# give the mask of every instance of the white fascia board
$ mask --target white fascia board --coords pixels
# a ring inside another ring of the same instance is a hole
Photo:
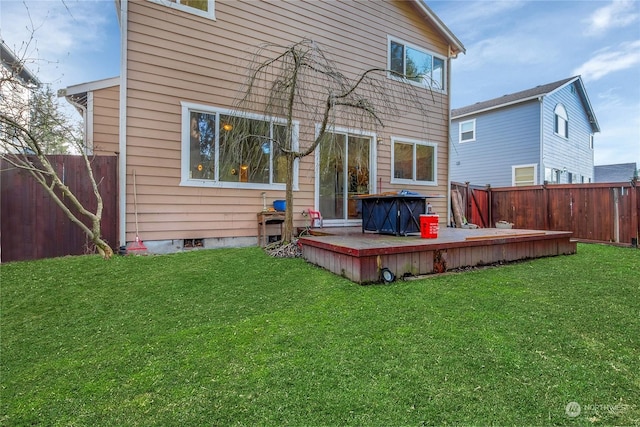
[[[462,118],[475,115],[481,113],[498,109],[513,105],[519,104],[533,100],[538,100],[546,95],[538,94],[540,95],[536,95],[526,98],[519,99],[511,102],[505,103],[490,107],[478,110],[475,110],[471,112],[455,116],[451,116],[451,120],[456,120]]]
[[[59,92],[59,96],[64,96],[75,95],[79,94],[93,91],[116,86],[120,84],[120,77],[113,77],[105,79],[93,81],[67,87]]]

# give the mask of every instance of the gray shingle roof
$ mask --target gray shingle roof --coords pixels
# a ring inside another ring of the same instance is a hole
[[[598,183],[617,182],[626,182],[631,180],[637,174],[637,163],[624,163],[622,164],[598,165],[594,167],[594,182]]]
[[[493,109],[499,107],[522,102],[526,100],[545,95],[557,89],[570,82],[579,78],[580,77],[575,76],[555,82],[537,86],[533,88],[485,101],[480,102],[456,109],[452,109],[451,113],[451,117],[454,118],[476,112]]]

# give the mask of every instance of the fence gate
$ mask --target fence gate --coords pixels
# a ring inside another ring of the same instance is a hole
[[[467,183],[458,183],[452,182],[451,186],[452,192],[452,197],[458,197],[459,203],[462,210],[462,214],[468,223],[475,224],[482,228],[487,228],[492,227],[491,218],[491,193],[489,187],[474,186]]]
[[[0,258],[1,262],[36,259],[69,255],[77,255],[92,252],[85,234],[78,226],[72,223],[61,209],[27,171],[15,168],[2,158],[0,168],[0,186],[1,190],[0,205]],[[117,220],[118,211],[117,172],[118,158],[114,156],[97,156],[92,159],[92,167],[103,200],[102,231],[103,238],[114,248],[118,239]],[[86,208],[94,212],[97,204],[88,177],[83,158],[79,156],[57,155],[48,157],[59,176]],[[78,211],[69,204],[65,203],[76,215]]]

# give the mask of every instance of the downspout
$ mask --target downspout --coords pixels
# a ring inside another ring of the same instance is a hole
[[[119,234],[120,246],[126,246],[126,207],[127,199],[126,195],[127,185],[126,179],[127,175],[127,155],[126,151],[127,145],[127,119],[127,35],[128,19],[127,15],[128,5],[128,0],[118,0],[120,5],[119,12],[120,23],[121,49],[120,80],[119,103],[119,182]]]
[[[544,99],[541,95],[538,99],[540,107],[540,130],[539,134],[540,154],[540,166],[538,169],[538,185],[543,184],[544,182],[544,177],[546,172],[544,163],[544,109],[543,107],[544,103]]]
[[[447,60],[447,69],[448,73],[447,86],[447,133],[446,131],[447,139],[447,147],[448,149],[447,154],[448,158],[447,179],[447,209],[446,224],[448,227],[451,223],[450,219],[452,218],[451,193],[451,173],[450,173],[452,166],[452,155],[451,155],[453,142],[451,136],[451,89],[452,85],[451,82],[452,78],[451,59],[450,54]]]

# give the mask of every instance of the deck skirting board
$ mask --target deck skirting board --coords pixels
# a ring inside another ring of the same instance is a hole
[[[380,282],[380,268],[388,268],[399,278],[405,276],[418,276],[444,272],[461,268],[544,257],[573,254],[577,252],[577,243],[571,239],[571,232],[543,232],[527,230],[517,231],[512,229],[509,235],[497,233],[493,236],[485,235],[475,238],[468,238],[470,230],[450,229],[443,238],[433,239],[422,239],[410,236],[406,237],[349,234],[307,237],[300,239],[303,249],[303,257],[309,262],[319,266],[359,284]]]

